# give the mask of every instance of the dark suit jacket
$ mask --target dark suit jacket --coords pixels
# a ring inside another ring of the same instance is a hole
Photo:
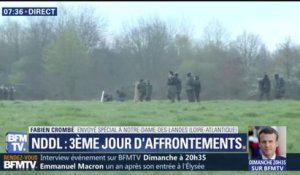
[[[275,160],[286,160],[286,158],[278,155],[276,155]],[[262,160],[263,160],[261,155],[255,158],[253,159]]]

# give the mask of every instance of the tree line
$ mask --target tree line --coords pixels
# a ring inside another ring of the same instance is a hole
[[[202,85],[202,99],[206,100],[215,99],[257,99],[258,91],[258,78],[262,78],[266,72],[274,83],[274,74],[277,73],[284,77],[287,83],[287,91],[286,98],[300,99],[300,46],[293,44],[292,39],[288,38],[280,43],[275,51],[270,52],[263,42],[258,34],[245,31],[233,39],[228,38],[228,33],[218,20],[214,20],[205,27],[201,39],[196,40],[192,33],[180,27],[171,24],[157,17],[147,18],[141,18],[132,25],[125,25],[120,33],[111,36],[107,28],[107,19],[97,16],[94,9],[88,8],[78,10],[74,13],[65,7],[60,7],[60,15],[56,17],[31,17],[24,23],[8,19],[0,25],[0,85],[14,85],[17,91],[17,98],[27,100],[40,100],[44,99],[63,100],[78,100],[99,99],[102,90],[112,93],[121,88],[126,92],[128,97],[133,97],[135,82],[140,79],[150,80],[153,85],[153,99],[167,99],[167,78],[169,70],[175,70],[184,84],[186,77],[186,73],[191,72],[195,75],[199,75]]]

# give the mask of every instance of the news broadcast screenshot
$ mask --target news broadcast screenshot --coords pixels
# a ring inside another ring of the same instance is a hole
[[[0,175],[32,174],[36,175],[57,174],[107,174],[111,175],[160,174],[184,175],[197,174],[227,175],[254,174],[299,174],[300,168],[300,38],[299,28],[300,4],[296,2],[211,2],[107,1],[39,1],[0,1],[1,12],[0,27]]]

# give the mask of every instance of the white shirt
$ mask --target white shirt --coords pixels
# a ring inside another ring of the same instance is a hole
[[[270,158],[265,157],[262,153],[262,159],[265,160],[271,160],[269,159],[274,160],[275,160],[276,156],[276,154],[275,154]]]

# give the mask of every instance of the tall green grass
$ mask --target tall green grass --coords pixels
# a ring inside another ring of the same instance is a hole
[[[205,126],[210,125],[239,126],[239,132],[247,132],[248,126],[259,125],[274,125],[287,126],[287,151],[290,153],[300,152],[300,134],[299,130],[300,122],[300,102],[291,100],[274,101],[264,101],[260,102],[256,101],[222,100],[206,101],[198,103],[179,102],[171,103],[168,101],[157,101],[136,103],[131,101],[127,102],[115,102],[101,103],[98,101],[4,101],[0,102],[0,121],[1,125],[0,132],[0,152],[5,152],[5,134],[9,131],[28,131],[28,126],[33,126],[37,125],[42,126]],[[57,172],[1,172],[1,174],[100,174],[126,174],[145,174],[149,175],[166,174],[174,174],[178,175],[185,174],[199,174],[199,172],[190,172],[186,171],[176,172],[124,172],[107,172],[103,171],[95,172]],[[207,171],[200,174],[226,174],[230,175],[247,174],[263,174],[252,172],[209,172]],[[297,174],[300,172],[285,172],[284,174]]]

